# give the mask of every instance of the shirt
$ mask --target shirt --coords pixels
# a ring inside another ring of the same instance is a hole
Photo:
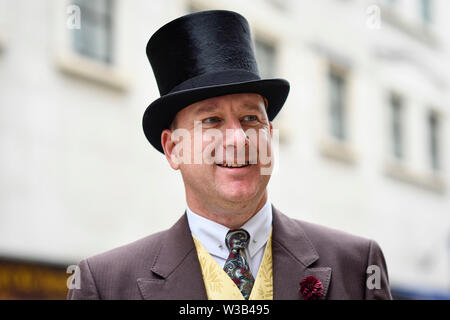
[[[230,253],[226,245],[225,240],[227,234],[230,229],[227,227],[194,213],[188,206],[186,212],[189,226],[192,233],[211,255],[222,269]],[[250,219],[240,228],[247,230],[250,236],[250,240],[248,246],[245,251],[250,270],[255,279],[263,257],[265,247],[271,232],[272,224],[272,208],[271,203],[268,199],[263,207]]]

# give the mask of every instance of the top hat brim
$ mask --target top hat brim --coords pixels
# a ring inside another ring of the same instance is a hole
[[[177,113],[184,108],[196,102],[218,96],[240,93],[256,93],[266,98],[268,102],[267,114],[270,122],[274,119],[286,101],[290,87],[289,82],[283,79],[263,79],[227,84],[199,87],[170,93],[160,97],[149,105],[145,111],[142,122],[145,135],[149,142],[160,152],[165,153],[161,144],[161,134],[163,130],[168,128]]]

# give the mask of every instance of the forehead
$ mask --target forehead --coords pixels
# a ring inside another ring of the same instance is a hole
[[[228,107],[239,110],[243,109],[256,110],[254,111],[260,110],[261,111],[265,109],[264,106],[265,106],[264,99],[261,95],[254,93],[241,93],[237,94],[233,94],[215,97],[199,101],[186,107],[178,112],[177,117],[183,117],[189,115],[194,115],[202,113],[216,111],[217,109],[221,109],[225,107]]]

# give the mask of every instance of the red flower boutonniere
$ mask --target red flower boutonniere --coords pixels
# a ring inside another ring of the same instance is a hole
[[[300,283],[300,285],[299,290],[305,300],[316,300],[323,296],[323,286],[320,280],[313,276],[308,276],[307,278],[303,279]]]

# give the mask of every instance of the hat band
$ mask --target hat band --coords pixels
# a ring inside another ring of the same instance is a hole
[[[218,71],[199,75],[189,79],[181,83],[173,88],[169,93],[173,93],[185,90],[193,89],[197,88],[214,86],[231,84],[236,83],[249,81],[260,80],[260,76],[251,72],[239,69],[231,69],[233,70]]]

